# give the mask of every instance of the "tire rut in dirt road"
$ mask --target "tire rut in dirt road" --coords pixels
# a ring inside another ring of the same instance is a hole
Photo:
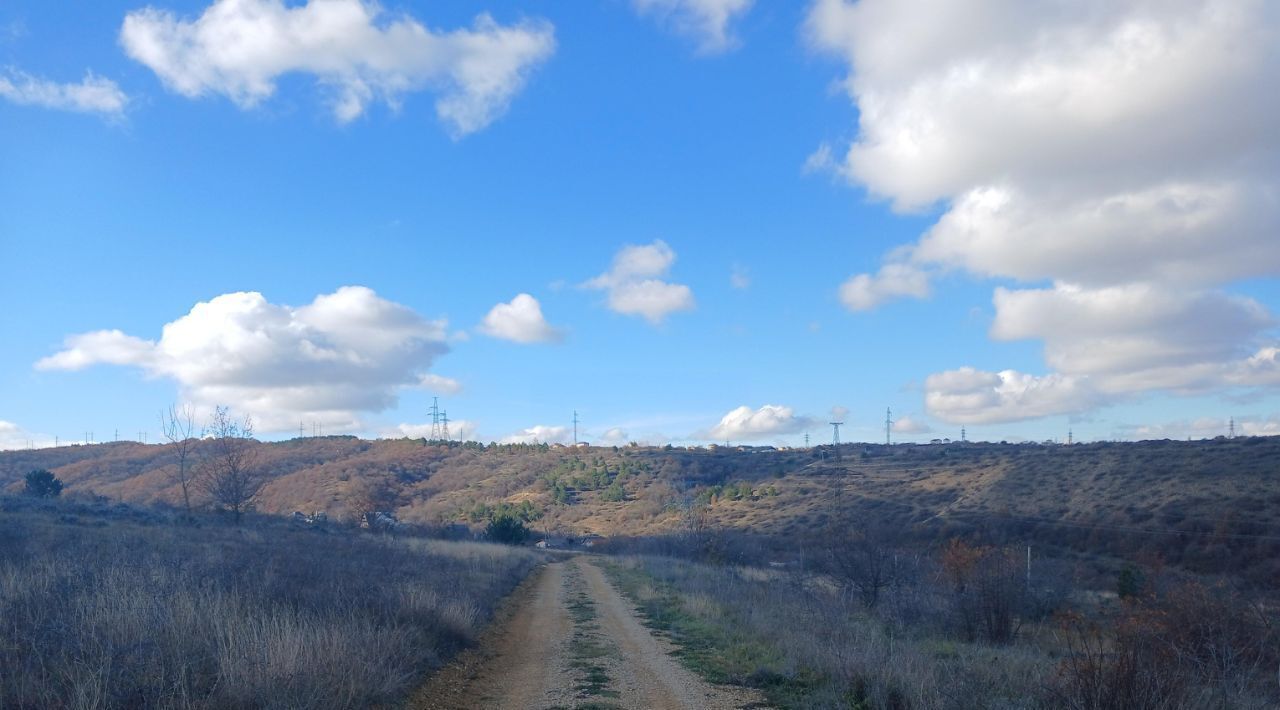
[[[408,707],[414,710],[450,710],[544,708],[564,705],[573,689],[567,665],[562,662],[572,626],[565,604],[564,575],[565,561],[547,565],[527,591],[517,593],[515,610],[501,628],[483,640],[481,650],[445,668],[414,696]]]
[[[619,655],[609,667],[619,693],[618,706],[629,709],[677,710],[690,709],[723,710],[765,707],[761,696],[749,689],[712,685],[681,665],[671,654],[672,644],[653,635],[641,622],[631,603],[616,590],[597,566],[578,558],[573,562],[580,567],[598,611],[600,628],[618,649]]]
[[[643,626],[632,605],[614,588],[598,567],[580,557],[547,565],[536,580],[513,595],[510,618],[482,639],[482,649],[445,668],[423,687],[408,706],[414,710],[494,709],[509,710],[549,710],[553,708],[619,708],[627,710],[724,710],[765,707],[759,694],[746,689],[711,685],[679,664],[671,654],[673,644],[657,637]]]

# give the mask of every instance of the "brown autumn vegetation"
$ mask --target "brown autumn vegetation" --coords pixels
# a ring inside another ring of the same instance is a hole
[[[251,504],[257,511],[278,514],[324,512],[337,520],[351,517],[373,497],[407,523],[482,525],[475,512],[503,504],[528,506],[540,512],[536,529],[607,536],[664,536],[680,531],[691,507],[701,508],[709,526],[745,532],[771,542],[800,540],[831,527],[855,528],[869,521],[929,540],[954,536],[1012,539],[1093,556],[1154,559],[1196,572],[1241,574],[1259,588],[1280,585],[1280,437],[1092,444],[1065,446],[966,443],[943,445],[844,445],[838,461],[827,446],[804,450],[694,450],[637,447],[574,449],[520,445],[427,445],[423,440],[362,440],[351,437],[317,437],[254,445],[254,463],[264,482]],[[177,458],[172,446],[118,443],[0,453],[0,490],[19,491],[22,476],[34,468],[50,469],[73,490],[138,504],[181,505]],[[212,456],[211,441],[201,441],[190,455],[197,465]]]
[[[0,496],[0,708],[118,708],[129,707],[232,708],[360,708],[400,703],[427,675],[475,638],[497,604],[539,561],[531,551],[495,545],[395,538],[252,517],[239,527],[206,515],[195,518],[75,498],[58,502]]]
[[[713,680],[759,688],[773,705],[790,708],[852,707],[867,710],[1018,708],[1042,710],[1174,710],[1182,708],[1264,709],[1280,703],[1276,678],[1280,616],[1261,593],[1243,594],[1225,582],[1162,574],[1151,589],[1122,600],[1077,587],[1069,568],[1050,564],[1028,585],[1014,563],[1015,549],[974,546],[954,538],[928,551],[885,546],[893,570],[873,607],[864,592],[837,576],[848,570],[818,556],[810,569],[763,569],[651,556],[625,556],[608,566],[616,582],[636,602],[652,627],[670,636],[686,664]]]

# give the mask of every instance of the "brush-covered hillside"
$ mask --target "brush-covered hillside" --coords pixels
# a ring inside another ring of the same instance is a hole
[[[523,445],[429,444],[421,440],[363,440],[352,437],[318,437],[254,445],[253,465],[267,480],[254,504],[263,513],[324,512],[340,519],[372,499],[407,523],[483,523],[495,510],[513,508],[534,519],[535,529],[618,537],[659,536],[687,529],[694,509],[701,525],[777,540],[804,540],[830,529],[872,523],[927,536],[981,530],[1102,553],[1150,552],[1167,562],[1210,571],[1245,572],[1257,582],[1280,581],[1280,437],[1061,445],[963,443],[895,446],[850,444],[791,450],[763,448],[571,448]],[[119,443],[0,453],[0,489],[17,493],[27,472],[45,467],[64,481],[67,494],[92,494],[135,503],[177,505],[181,499],[172,447]],[[201,442],[193,455],[198,473],[206,442]]]

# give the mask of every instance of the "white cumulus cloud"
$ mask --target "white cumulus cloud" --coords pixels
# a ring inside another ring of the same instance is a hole
[[[587,288],[607,291],[609,309],[621,314],[641,316],[654,325],[660,324],[673,312],[692,310],[696,306],[692,291],[687,285],[664,281],[676,258],[675,252],[661,239],[647,245],[627,245],[616,254],[610,270],[584,283]]]
[[[25,449],[29,446],[36,448],[52,447],[56,442],[55,437],[47,435],[30,432],[12,422],[0,420],[0,451]]]
[[[1108,401],[1105,396],[1095,390],[1087,380],[1055,373],[1037,376],[1010,370],[989,373],[966,366],[957,369],[929,375],[925,383],[925,405],[931,415],[952,423],[971,424],[995,423],[1086,411]]]
[[[932,429],[927,422],[920,418],[913,415],[904,415],[899,417],[892,423],[891,428],[893,432],[903,434],[922,434],[932,432]]]
[[[384,438],[420,438],[429,439],[432,434],[432,424],[428,422],[423,424],[411,423],[399,423],[395,428],[383,431],[380,435]],[[448,424],[450,441],[474,441],[477,429],[477,423],[469,420],[450,420]]]
[[[499,441],[503,443],[543,444],[557,443],[569,443],[572,439],[570,427],[560,426],[535,425],[506,436]]]
[[[1275,343],[1273,318],[1261,304],[1229,295],[1232,283],[1280,273],[1280,126],[1274,119],[1280,109],[1280,12],[1265,0],[1087,0],[1073,4],[1009,0],[815,0],[805,26],[812,47],[840,58],[849,68],[841,86],[859,109],[857,137],[840,151],[822,143],[809,163],[827,167],[903,211],[941,207],[941,216],[916,242],[893,249],[878,273],[856,274],[841,287],[842,302],[851,310],[867,310],[896,297],[928,297],[932,276],[953,270],[1037,287],[1003,286],[995,290],[993,338],[1043,340],[1048,375],[984,371],[985,386],[930,390],[931,412],[956,421],[1008,420],[1086,408],[1130,394],[1159,390],[1192,391],[1270,383],[1273,370],[1264,355]],[[937,383],[954,384],[948,372]]]
[[[543,315],[540,304],[534,297],[526,293],[520,293],[508,303],[499,303],[490,310],[479,327],[480,332],[493,337],[524,344],[557,342],[563,339],[563,332],[549,324]]]
[[[119,37],[126,54],[153,70],[170,89],[189,98],[218,93],[247,109],[273,96],[280,78],[292,74],[311,75],[327,93],[337,120],[347,122],[363,114],[369,104],[380,100],[395,108],[406,94],[426,89],[436,92],[436,114],[456,137],[482,129],[503,113],[535,68],[555,53],[554,27],[546,21],[527,20],[502,26],[487,14],[479,14],[470,27],[450,30],[431,29],[409,15],[385,12],[379,4],[365,0],[312,0],[291,7],[282,0],[216,0],[195,19],[180,17],[168,10],[149,7],[127,13]]]
[[[632,0],[632,4],[639,14],[655,17],[665,26],[676,32],[692,38],[697,42],[699,53],[708,54],[724,52],[737,46],[738,41],[731,28],[732,23],[750,10],[754,0]]]
[[[455,379],[431,373],[427,373],[418,377],[418,386],[433,393],[441,395],[451,395],[456,394],[462,391],[463,387],[459,381]]]
[[[425,386],[433,381],[423,373],[445,351],[445,322],[426,320],[408,307],[381,298],[369,288],[348,285],[300,307],[272,304],[257,292],[229,293],[195,305],[189,313],[163,326],[160,339],[151,341],[112,330],[69,336],[62,350],[35,363],[38,370],[77,370],[96,364],[135,366],[150,376],[173,379],[180,387],[183,398],[204,409],[223,404],[255,417],[260,431],[291,431],[302,421],[318,422],[332,430],[359,430],[361,412],[378,412],[394,406],[401,388]]]
[[[877,274],[858,274],[851,277],[842,284],[839,291],[841,301],[849,310],[860,311],[873,309],[885,301],[898,297],[907,296],[923,298],[930,294],[929,276],[919,268],[911,264],[889,263],[883,266]]]
[[[730,411],[721,418],[720,422],[710,429],[693,437],[721,441],[756,441],[799,432],[815,423],[808,417],[797,415],[792,408],[787,406],[766,404],[756,409],[744,405]]]
[[[89,73],[78,83],[61,83],[37,77],[9,67],[0,71],[0,96],[15,104],[36,106],[51,109],[100,114],[109,117],[122,116],[129,101],[128,97],[115,82]]]

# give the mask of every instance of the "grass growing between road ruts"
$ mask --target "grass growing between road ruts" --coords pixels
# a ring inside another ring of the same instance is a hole
[[[595,605],[586,590],[582,575],[576,568],[570,567],[566,574],[566,583],[570,589],[567,607],[574,626],[573,636],[570,645],[571,666],[577,674],[575,690],[581,698],[618,698],[620,693],[610,688],[613,682],[601,661],[612,654],[613,650],[603,637],[596,622],[597,616]],[[617,707],[607,702],[591,702],[586,705],[577,704],[576,708],[595,708],[599,710]]]
[[[602,565],[624,594],[637,604],[649,627],[666,634],[676,643],[681,661],[710,681],[758,688],[772,705],[787,708],[847,708],[897,710],[908,708],[1037,708],[1043,680],[1055,664],[1038,647],[955,643],[894,627],[861,609],[860,603],[786,575],[764,575],[732,568],[701,565],[667,558],[617,558]]]
[[[530,551],[485,544],[392,539],[333,531],[325,533],[265,520],[238,528],[206,520],[197,526],[131,522],[108,515],[90,517],[47,511],[0,513],[0,707],[180,707],[187,708],[240,707],[353,708],[396,703],[427,674],[472,640],[498,603],[535,565],[540,557]]]

